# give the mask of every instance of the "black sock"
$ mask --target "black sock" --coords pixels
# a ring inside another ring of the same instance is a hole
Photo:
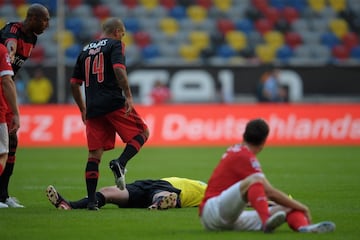
[[[10,197],[9,196],[8,191],[9,181],[11,176],[13,172],[14,167],[14,163],[12,162],[7,162],[4,170],[2,175],[0,177],[0,200],[1,202],[5,202],[6,198]]]
[[[124,150],[120,156],[119,155],[118,161],[119,161],[121,165],[125,167],[127,163],[133,156],[137,154],[138,150],[137,152],[136,148],[131,145],[127,144]]]
[[[106,204],[105,196],[100,192],[96,192],[96,198],[98,202],[98,207],[100,208]]]
[[[87,197],[76,201],[69,202],[70,205],[72,209],[83,209],[87,208],[89,201]],[[100,192],[96,192],[96,199],[98,203],[98,207],[100,208],[106,204],[106,201],[104,195]]]
[[[88,202],[89,202],[87,197],[82,199],[81,199],[77,201],[69,202],[70,205],[72,209],[82,209],[87,208]]]
[[[128,142],[124,150],[118,159],[121,165],[125,167],[128,161],[137,154],[140,149],[146,141],[148,139],[142,134],[138,134],[140,135],[136,135],[130,142]]]
[[[95,194],[96,191],[99,174],[99,169],[98,169],[100,161],[99,159],[91,158],[89,158],[86,166],[86,170],[85,174],[87,191],[88,197],[89,202],[95,202],[96,199]]]

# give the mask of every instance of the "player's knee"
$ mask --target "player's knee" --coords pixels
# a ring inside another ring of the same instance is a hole
[[[250,186],[251,185],[256,183],[260,183],[263,184],[264,182],[264,176],[260,174],[253,174],[248,177],[249,179]]]
[[[145,138],[145,143],[148,138],[149,138],[150,134],[149,129],[148,128],[144,130],[143,135]]]

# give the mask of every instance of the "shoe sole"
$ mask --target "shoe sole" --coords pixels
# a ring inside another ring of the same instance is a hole
[[[324,233],[331,232],[335,230],[335,224],[331,222],[322,222],[317,224],[316,224],[305,227],[299,229],[299,232],[306,233]]]
[[[50,184],[47,188],[46,193],[47,197],[52,204],[57,208],[58,203],[59,199],[58,193],[57,192],[55,188],[51,185]]]
[[[67,201],[62,200],[56,190],[52,185],[49,185],[47,188],[46,193],[49,200],[57,209],[70,210],[71,208],[68,203],[65,202]]]
[[[149,210],[165,210],[167,209],[176,207],[177,197],[178,197],[176,193],[169,193],[171,194],[159,197],[160,199],[161,200],[156,200],[155,203],[148,207]]]
[[[284,223],[286,219],[286,213],[282,211],[274,214],[266,221],[266,224],[264,230],[265,233],[269,233],[273,232],[273,231]]]

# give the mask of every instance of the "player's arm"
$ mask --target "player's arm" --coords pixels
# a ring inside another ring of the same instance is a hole
[[[85,124],[86,121],[86,106],[82,96],[81,87],[82,81],[74,78],[72,78],[70,82],[72,95],[81,113],[82,119]]]
[[[17,49],[17,40],[12,38],[10,39],[8,39],[5,44],[7,49],[12,63],[13,63]]]
[[[309,221],[311,221],[311,217],[309,208],[307,206],[296,200],[291,198],[286,194],[278,189],[274,188],[267,179],[265,179],[264,184],[265,191],[268,198],[276,203],[285,207],[298,210],[304,212],[307,217]]]
[[[15,132],[19,129],[20,125],[20,117],[18,105],[17,100],[16,88],[15,84],[10,75],[6,75],[2,77],[2,83],[3,93],[8,104],[13,114],[12,125],[10,129],[9,130],[10,133]]]
[[[126,69],[122,67],[124,65],[114,65],[113,69],[116,77],[116,79],[120,88],[122,89],[126,99],[126,113],[127,115],[132,111],[133,107],[133,100],[131,91],[129,86]]]

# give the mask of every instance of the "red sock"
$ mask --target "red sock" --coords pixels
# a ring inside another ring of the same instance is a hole
[[[251,205],[257,212],[263,224],[266,222],[270,215],[268,207],[267,198],[265,194],[264,188],[262,184],[260,183],[255,183],[250,186],[248,190],[248,200],[251,204]]]
[[[4,169],[2,165],[0,163],[0,177],[2,174]]]
[[[303,226],[306,226],[310,224],[308,220],[303,212],[297,210],[293,210],[287,214],[286,220],[290,228],[294,230],[294,231],[298,231],[299,228]]]

